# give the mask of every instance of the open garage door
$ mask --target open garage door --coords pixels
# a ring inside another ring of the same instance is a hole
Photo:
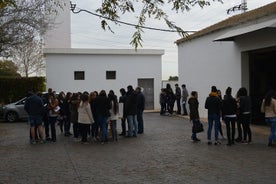
[[[263,99],[265,94],[269,89],[273,89],[276,90],[276,47],[272,47],[264,49],[252,51],[249,52],[249,67],[250,73],[249,71],[250,83],[250,95],[252,96],[253,108],[252,116],[253,120],[253,123],[260,124],[264,124],[264,115],[260,112],[260,108],[262,100]]]

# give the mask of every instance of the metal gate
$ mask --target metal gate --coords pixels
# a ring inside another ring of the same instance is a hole
[[[150,79],[138,79],[138,87],[139,85],[142,89],[142,91],[145,97],[145,110],[153,110],[154,108],[154,79],[152,78],[148,78]]]

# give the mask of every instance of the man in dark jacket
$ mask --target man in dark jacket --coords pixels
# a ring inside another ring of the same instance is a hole
[[[25,103],[24,108],[27,113],[28,113],[29,117],[29,122],[31,130],[31,137],[32,139],[30,143],[32,144],[36,144],[35,137],[35,126],[36,128],[37,126],[40,137],[40,142],[43,143],[44,143],[44,139],[42,123],[42,117],[44,113],[44,107],[42,99],[32,92],[29,93],[32,95],[28,97]]]
[[[144,132],[144,128],[143,113],[145,106],[145,99],[144,95],[141,90],[141,87],[137,87],[136,89],[137,97],[137,113],[138,129],[138,134],[142,134]]]
[[[127,88],[126,99],[125,103],[126,113],[128,125],[128,137],[132,137],[132,136],[136,137],[138,132],[137,114],[137,93],[136,93],[131,85],[130,84]]]
[[[211,91],[211,92],[207,98],[206,99],[205,103],[205,107],[208,111],[208,130],[207,134],[208,140],[208,145],[210,145],[212,144],[211,137],[211,132],[213,127],[213,123],[214,123],[215,135],[215,145],[220,144],[221,144],[218,140],[218,131],[220,120],[221,106],[221,102],[218,96],[216,86],[212,86]]]

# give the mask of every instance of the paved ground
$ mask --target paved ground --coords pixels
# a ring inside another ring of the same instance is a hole
[[[103,145],[94,142],[88,145],[84,145],[73,141],[72,138],[65,137],[58,132],[57,142],[38,145],[30,145],[28,142],[28,126],[25,122],[15,123],[0,123],[0,183],[68,183],[107,183],[111,184],[116,183],[129,183],[133,184],[144,183],[148,184],[155,183],[183,183],[187,184],[198,183],[214,184],[218,183],[237,184],[249,183],[254,184],[275,184],[276,178],[276,146],[270,148],[266,146],[267,143],[268,127],[253,127],[253,143],[249,145],[239,144],[232,146],[226,146],[226,140],[222,140],[223,144],[218,146],[208,146],[206,140],[206,131],[198,136],[202,141],[199,143],[192,143],[190,139],[191,133],[191,124],[188,120],[178,117],[161,116],[157,113],[145,113],[144,117],[145,121],[145,133],[135,138],[120,138],[117,143],[110,143]],[[204,124],[206,129],[208,125]]]

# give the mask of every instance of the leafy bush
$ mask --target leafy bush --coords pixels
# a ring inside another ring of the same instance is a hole
[[[5,104],[13,102],[18,100],[26,96],[28,92],[28,91],[32,90],[36,92],[41,92],[45,91],[46,88],[45,83],[45,78],[43,77],[31,77],[27,78],[0,78],[0,104],[3,103]]]

